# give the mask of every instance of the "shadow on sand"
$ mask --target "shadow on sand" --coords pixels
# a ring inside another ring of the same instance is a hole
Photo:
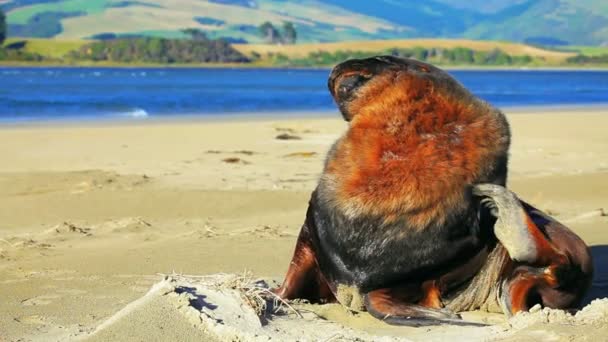
[[[594,262],[594,277],[592,287],[583,302],[583,306],[595,299],[608,297],[608,245],[597,245],[590,247]]]

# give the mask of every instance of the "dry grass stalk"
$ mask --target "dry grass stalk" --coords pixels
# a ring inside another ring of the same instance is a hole
[[[241,275],[220,274],[210,275],[194,275],[178,274],[174,272],[171,274],[158,274],[164,277],[169,277],[176,280],[188,281],[194,279],[199,279],[204,282],[206,286],[211,286],[219,290],[229,289],[238,291],[244,300],[254,311],[261,318],[265,317],[268,311],[268,301],[272,300],[273,315],[279,312],[286,307],[290,311],[296,314],[299,318],[303,318],[302,314],[285,300],[283,299],[266,287],[258,285],[250,271],[246,271]],[[208,283],[203,281],[208,279]]]

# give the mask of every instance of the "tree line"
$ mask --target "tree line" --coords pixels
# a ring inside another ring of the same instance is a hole
[[[266,43],[273,44],[295,44],[297,39],[297,32],[293,23],[289,22],[284,22],[282,26],[282,31],[280,31],[270,22],[267,21],[259,26],[259,33]]]
[[[221,39],[208,39],[202,31],[195,29],[188,29],[183,32],[190,35],[190,39],[171,39],[152,37],[139,37],[119,38],[94,42],[84,45],[79,49],[69,54],[69,58],[75,60],[103,61],[125,63],[158,63],[162,64],[183,63],[246,63],[251,60],[236,50],[227,42]]]
[[[582,55],[583,54],[572,57],[570,57],[566,60],[569,64],[588,65],[599,64],[608,65],[608,54],[604,54],[595,56],[590,56]]]
[[[366,58],[382,54],[386,54],[399,57],[412,58],[431,63],[445,65],[469,65],[492,66],[530,65],[536,62],[543,62],[537,58],[527,55],[513,56],[499,49],[487,51],[480,51],[462,47],[452,48],[431,48],[415,47],[413,48],[394,48],[379,52],[342,50],[334,52],[321,51],[309,53],[305,58],[291,58],[282,54],[276,54],[268,56],[274,65],[281,66],[310,67],[311,66],[330,66],[351,58]]]
[[[7,30],[6,17],[4,13],[0,7],[0,46],[3,44],[6,38],[7,34]]]

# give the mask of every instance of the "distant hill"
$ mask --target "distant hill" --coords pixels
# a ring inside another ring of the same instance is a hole
[[[0,7],[8,14],[9,36],[59,38],[72,39],[105,36],[157,36],[170,38],[181,37],[184,28],[198,28],[204,30],[211,39],[221,37],[237,42],[262,43],[258,27],[267,20],[279,27],[287,20],[295,25],[298,35],[298,42],[331,42],[353,40],[418,38],[456,38],[515,41],[543,45],[608,45],[608,1],[588,0],[440,0],[414,1],[378,0],[355,1],[351,0],[53,0],[0,0]]]

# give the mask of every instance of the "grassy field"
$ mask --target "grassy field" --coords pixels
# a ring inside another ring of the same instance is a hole
[[[354,51],[385,51],[392,48],[412,48],[416,47],[431,48],[450,48],[463,47],[481,51],[489,51],[495,49],[499,49],[511,55],[528,55],[534,57],[539,57],[551,64],[557,64],[565,61],[565,59],[576,55],[576,52],[564,52],[547,50],[523,44],[506,42],[465,40],[457,39],[408,39],[406,40],[385,40],[344,42],[288,45],[246,44],[238,44],[232,45],[239,51],[247,55],[251,55],[255,52],[263,56],[269,53],[282,54],[292,58],[301,58],[306,56],[312,52],[323,51],[332,52],[349,50]]]
[[[565,50],[576,52],[585,55],[589,56],[593,56],[608,55],[608,46],[567,46],[562,48]]]
[[[19,42],[26,42],[24,49],[27,52],[40,54],[40,55],[54,59],[58,59],[61,58],[71,51],[79,49],[80,47],[88,42],[87,40],[79,40],[77,39],[71,40],[49,39],[19,38],[8,38],[4,45],[8,45]]]

